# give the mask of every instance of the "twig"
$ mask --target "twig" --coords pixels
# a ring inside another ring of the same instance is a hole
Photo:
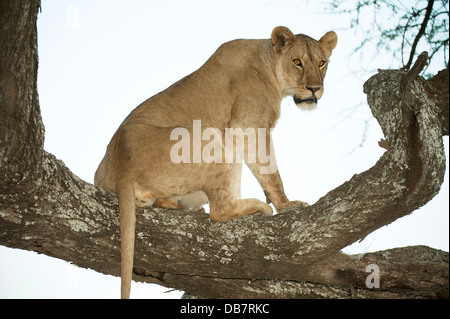
[[[418,57],[415,63],[411,69],[403,76],[400,84],[406,86],[421,73],[424,68],[428,63],[428,52],[424,50]]]
[[[427,25],[431,15],[434,2],[434,0],[429,0],[428,3],[425,16],[420,29],[415,39],[411,48],[411,50],[408,62],[405,67],[405,71],[409,69],[412,63],[416,48],[418,43],[420,39],[425,33]]]
[[[406,106],[410,106],[409,105],[406,100],[405,93],[408,85],[421,73],[424,68],[428,63],[428,52],[424,51],[418,57],[412,68],[407,72],[401,76],[399,83],[399,89],[402,100],[402,101]]]

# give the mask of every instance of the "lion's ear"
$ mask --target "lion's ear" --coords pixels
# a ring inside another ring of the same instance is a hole
[[[285,49],[287,45],[291,43],[295,40],[295,36],[294,35],[288,28],[281,26],[280,26],[273,29],[271,37],[273,46],[276,53],[281,53]]]
[[[322,49],[327,56],[328,57],[330,57],[333,50],[336,47],[338,38],[336,33],[333,31],[328,31],[319,41],[319,43]]]

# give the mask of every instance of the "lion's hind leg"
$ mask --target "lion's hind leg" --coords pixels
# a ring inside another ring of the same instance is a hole
[[[255,199],[234,199],[229,192],[222,190],[211,194],[210,199],[210,218],[215,221],[221,222],[225,222],[231,219],[241,216],[250,215],[259,213],[263,215],[272,216],[273,212],[271,207],[267,204],[259,200]]]
[[[168,197],[162,197],[155,199],[154,206],[165,208],[178,209],[196,210],[200,209],[203,205],[208,203],[208,198],[203,191],[194,191],[194,192],[183,195]]]
[[[162,198],[157,198],[154,204],[154,206],[163,208],[176,209],[183,209],[184,207],[176,200],[172,198],[168,197],[160,197]]]

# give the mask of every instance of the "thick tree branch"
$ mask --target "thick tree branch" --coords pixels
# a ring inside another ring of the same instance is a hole
[[[431,106],[436,114],[437,119],[442,130],[442,135],[449,135],[449,74],[448,68],[438,72],[435,76],[430,79],[426,81],[422,79],[425,91],[427,95],[433,102],[430,106]]]
[[[358,175],[321,198],[314,205],[271,217],[247,216],[225,223],[213,223],[206,213],[158,209],[138,209],[136,236],[135,280],[158,283],[166,286],[189,291],[203,297],[411,297],[431,297],[448,296],[448,253],[417,247],[395,251],[396,258],[389,258],[393,251],[356,258],[341,254],[340,250],[382,226],[410,213],[437,195],[443,180],[445,165],[442,137],[448,130],[448,118],[444,119],[439,110],[448,110],[448,88],[446,98],[441,97],[440,80],[428,81],[414,77],[400,90],[400,83],[405,75],[402,71],[383,70],[369,79],[364,86],[370,108],[383,129],[387,150],[374,167]],[[1,110],[8,112],[0,119],[10,128],[1,132],[0,175],[8,177],[0,180],[0,245],[36,251],[66,260],[83,267],[109,274],[119,275],[120,241],[117,197],[113,194],[81,180],[52,155],[41,151],[43,138],[28,139],[36,131],[43,132],[38,103],[37,97],[35,71],[28,74],[34,77],[32,83],[25,78],[16,81],[9,71],[23,66],[18,57],[8,60],[1,56],[2,70],[0,81],[9,85],[2,88]],[[369,262],[386,268],[379,274],[384,278],[383,295],[367,289],[363,280],[367,275],[365,268]],[[426,262],[416,261],[411,269],[411,250],[423,252],[428,258]],[[414,284],[405,285],[408,280],[401,276],[406,268]],[[429,279],[422,269],[430,270],[434,278]],[[29,37],[30,46],[35,47],[35,37]],[[30,94],[14,94],[26,89]],[[36,13],[38,6],[35,2],[32,12]],[[16,45],[1,38],[9,46]],[[21,51],[14,51],[14,55],[22,55]],[[26,66],[32,69],[37,63]]]
[[[0,1],[0,8],[0,124],[0,165],[4,165],[1,171],[3,182],[22,183],[36,178],[36,174],[40,171],[39,166],[42,161],[44,134],[44,130],[40,113],[37,89],[37,72],[38,66],[36,18],[41,1],[23,1]]]

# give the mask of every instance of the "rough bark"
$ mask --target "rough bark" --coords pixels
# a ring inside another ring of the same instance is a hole
[[[36,17],[40,2],[36,1],[27,2],[1,1],[0,6],[0,89],[1,108],[0,117],[0,162],[3,167],[1,176],[3,184],[22,184],[26,182],[35,180],[40,170],[39,166],[42,161],[43,150],[44,130],[41,118],[37,89],[37,75],[38,65]]]
[[[313,205],[271,217],[247,216],[225,223],[213,223],[204,212],[157,209],[138,209],[134,279],[188,291],[201,297],[264,298],[268,297],[295,298],[348,298],[352,297],[391,298],[448,297],[448,253],[419,246],[357,256],[347,256],[338,251],[377,229],[413,211],[426,203],[437,194],[443,181],[445,163],[442,136],[448,134],[448,69],[427,81],[417,75],[426,57],[423,53],[409,73],[398,70],[381,70],[363,85],[370,107],[386,137],[381,144],[387,150],[373,167],[328,193]],[[79,179],[60,161],[43,150],[43,126],[40,115],[36,83],[37,65],[36,23],[39,1],[2,1],[0,5],[0,68],[0,245],[30,250],[63,259],[80,266],[108,274],[118,275],[120,270],[120,240],[117,196]],[[365,283],[367,264],[377,264],[380,268],[381,288],[368,290]]]

